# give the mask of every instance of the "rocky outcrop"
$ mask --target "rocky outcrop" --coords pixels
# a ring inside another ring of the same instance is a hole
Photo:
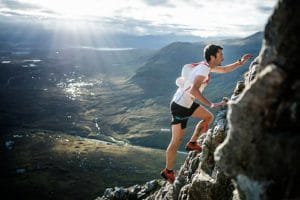
[[[300,109],[299,105],[300,95],[300,84],[299,75],[296,71],[299,61],[299,57],[295,55],[299,46],[299,31],[300,4],[294,1],[287,1],[279,1],[277,6],[274,12],[266,26],[264,43],[259,56],[250,67],[249,74],[244,91],[237,101],[230,105],[228,113],[229,129],[228,136],[222,145],[220,145],[215,153],[215,159],[225,174],[231,177],[236,186],[235,190],[240,199],[300,199],[300,193],[296,186],[299,185],[299,173],[300,165],[299,158],[300,143],[299,126]]]
[[[212,128],[199,139],[204,147],[202,153],[189,152],[185,162],[179,171],[174,184],[165,183],[162,187],[144,199],[153,200],[171,199],[190,200],[237,200],[252,199],[256,200],[291,199],[300,199],[300,192],[297,187],[300,181],[300,163],[299,159],[300,145],[299,123],[300,113],[300,81],[297,69],[300,58],[297,49],[299,47],[300,3],[292,0],[279,1],[265,28],[263,44],[259,56],[251,63],[248,71],[243,81],[238,82],[228,107],[220,111]]]
[[[201,153],[191,152],[189,153],[185,162],[178,173],[174,184],[170,184],[168,183],[153,195],[147,198],[150,199],[208,199],[206,200],[221,199],[218,197],[222,197],[225,199],[230,199],[232,195],[233,187],[231,180],[220,170],[214,159],[214,152],[218,145],[223,142],[223,141],[226,136],[227,128],[226,116],[227,110],[224,108],[219,111],[214,124],[213,129],[209,129],[209,131],[201,136],[199,142],[202,143],[203,150]]]
[[[166,199],[199,199],[199,194],[202,199],[212,200],[219,199],[231,199],[234,187],[232,182],[220,169],[214,159],[214,154],[215,150],[225,139],[227,131],[227,122],[226,118],[227,108],[223,107],[218,113],[212,129],[209,129],[209,131],[201,136],[199,142],[202,143],[203,149],[202,153],[190,152],[188,155],[183,165],[179,170],[174,184],[170,184],[164,181],[160,182],[156,180],[151,181],[142,186],[136,185],[128,188],[116,187],[107,189],[102,197],[98,197],[97,200],[135,200],[146,199],[150,200],[159,199],[163,200]]]
[[[122,187],[108,188],[105,191],[103,196],[101,197],[96,198],[95,200],[141,200],[146,198],[154,192],[161,187],[162,182],[157,180],[153,180],[148,182],[143,185],[135,185],[131,187],[127,188]]]

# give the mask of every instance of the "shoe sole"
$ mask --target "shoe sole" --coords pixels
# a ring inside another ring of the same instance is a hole
[[[186,148],[185,147],[186,151],[193,151],[202,152],[202,148],[201,150],[191,149],[187,147]]]
[[[161,175],[163,178],[167,180],[167,177],[166,176],[162,171]]]

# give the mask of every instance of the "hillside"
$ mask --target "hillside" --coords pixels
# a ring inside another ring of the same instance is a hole
[[[137,183],[141,184],[147,180],[160,178],[157,169],[163,167],[165,151],[146,148],[137,147],[129,145],[117,145],[113,143],[90,139],[78,136],[72,136],[68,133],[53,131],[26,129],[19,129],[12,131],[1,131],[0,140],[3,142],[0,149],[2,154],[0,158],[1,162],[1,181],[2,195],[14,199],[48,199],[57,200],[92,199],[96,196],[104,192],[105,188],[117,185],[130,186]],[[180,154],[178,159],[182,162],[185,156]]]

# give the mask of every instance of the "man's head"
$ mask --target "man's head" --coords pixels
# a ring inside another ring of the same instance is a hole
[[[207,45],[204,49],[204,54],[203,52],[204,57],[209,64],[211,61],[215,63],[213,64],[220,65],[222,64],[220,63],[224,60],[223,51],[222,53],[223,48],[220,46],[212,44]]]

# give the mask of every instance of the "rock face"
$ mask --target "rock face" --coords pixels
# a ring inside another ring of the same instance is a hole
[[[197,155],[190,153],[179,174],[178,180],[172,185],[167,184],[149,199],[233,199],[300,199],[300,193],[297,189],[300,178],[299,172],[300,168],[299,154],[300,150],[299,120],[300,116],[300,84],[299,75],[296,71],[297,63],[299,63],[300,57],[296,56],[299,45],[300,3],[286,0],[279,2],[268,22],[265,31],[265,36],[260,54],[251,64],[244,80],[239,82],[232,96],[233,101],[229,106],[227,114],[227,120],[223,119],[226,129],[224,129],[217,125],[204,136],[204,151]],[[222,144],[218,145],[226,135],[226,139]],[[215,121],[220,123],[222,117]],[[226,125],[228,119],[228,128]]]
[[[228,111],[229,131],[225,142],[219,147],[215,153],[215,159],[225,174],[232,178],[236,186],[236,192],[240,199],[296,199],[300,198],[300,193],[296,186],[299,185],[299,173],[300,165],[299,158],[300,142],[299,127],[300,109],[299,105],[300,95],[300,85],[299,74],[296,73],[296,68],[299,62],[299,56],[294,56],[299,45],[300,3],[286,0],[287,1],[280,1],[266,26],[264,43],[259,56],[251,65],[249,71],[246,81],[246,87],[240,98],[230,106]]]
[[[300,161],[299,157],[300,147],[299,121],[300,115],[300,80],[296,68],[300,62],[297,49],[299,47],[300,3],[292,0],[279,1],[265,28],[265,36],[260,54],[251,64],[248,72],[245,76],[245,80],[238,82],[228,107],[219,112],[214,124],[209,131],[201,136],[200,141],[204,147],[202,153],[190,152],[184,164],[180,169],[174,184],[165,183],[162,187],[144,199],[153,200],[173,199],[188,200],[237,200],[252,199],[256,200],[291,199],[300,199],[300,192],[297,187],[300,181]]]

